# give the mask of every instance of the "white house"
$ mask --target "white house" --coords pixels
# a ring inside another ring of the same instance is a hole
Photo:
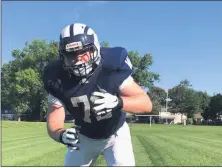
[[[159,113],[159,118],[162,120],[164,120],[168,123],[173,123],[175,124],[182,123],[186,122],[187,118],[188,117],[184,114],[180,113],[176,113],[166,112],[166,108],[161,108],[161,111]]]

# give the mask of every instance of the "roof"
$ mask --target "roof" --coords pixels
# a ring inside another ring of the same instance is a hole
[[[195,114],[194,115],[194,119],[202,119],[204,117],[202,117],[200,112]]]

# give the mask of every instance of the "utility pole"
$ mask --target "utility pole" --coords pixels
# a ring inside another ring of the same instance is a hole
[[[166,97],[166,114],[168,111],[168,89],[166,89],[167,96]],[[166,119],[166,124],[167,122],[167,117]]]

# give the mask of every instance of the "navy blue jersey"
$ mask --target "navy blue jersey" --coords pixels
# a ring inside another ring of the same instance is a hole
[[[128,64],[125,62],[127,55],[126,49],[119,47],[115,48],[101,48],[101,62],[95,70],[93,74],[84,82],[78,77],[71,75],[63,69],[63,65],[61,61],[57,60],[50,63],[44,68],[43,80],[45,89],[47,90],[47,92],[59,99],[65,106],[66,110],[68,110],[75,119],[75,124],[81,126],[80,133],[88,137],[98,139],[107,138],[116,132],[118,129],[124,123],[125,119],[125,114],[120,110],[116,110],[109,114],[102,116],[95,116],[94,112],[92,112],[92,107],[89,100],[91,96],[92,92],[102,89],[113,95],[120,95],[119,87],[125,79],[131,75],[132,71]]]

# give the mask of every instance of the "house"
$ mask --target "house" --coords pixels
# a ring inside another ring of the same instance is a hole
[[[179,113],[172,113],[167,111],[166,108],[161,108],[161,112],[160,110],[159,115],[160,121],[164,122],[165,121],[167,123],[171,123],[178,124],[186,122],[187,118],[187,116],[183,113],[177,112]]]
[[[200,112],[196,113],[194,115],[194,120],[197,124],[202,122],[203,120],[203,118]]]

